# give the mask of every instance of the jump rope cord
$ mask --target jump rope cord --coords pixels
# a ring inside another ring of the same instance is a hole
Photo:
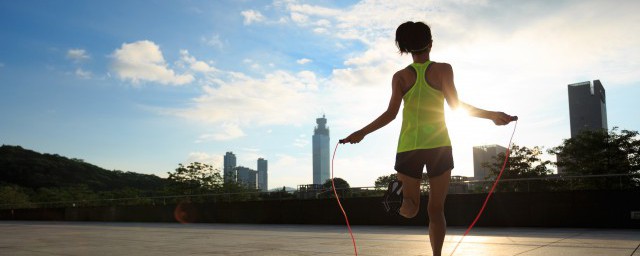
[[[482,214],[502,175],[506,167],[509,158],[511,145],[512,141],[517,125],[517,120],[515,123],[508,145],[505,155],[505,159],[502,166],[501,170],[495,180],[481,208],[473,222],[472,222],[454,248],[454,249],[450,255],[453,255],[462,241],[474,226],[479,219]],[[356,256],[358,255],[357,248],[354,236],[346,213],[341,203],[335,186],[334,179],[334,161],[338,146],[341,142],[337,142],[335,147],[331,163],[331,181],[333,190],[338,204],[343,214],[352,242],[354,248],[354,252]]]
[[[502,167],[487,196],[482,206],[474,220],[466,230],[463,235],[454,248],[450,255],[451,256],[453,255],[460,244],[464,238],[470,231],[474,226],[479,219],[485,209],[486,205],[494,191],[504,171],[507,164],[509,158],[511,145],[512,141],[517,125],[517,120],[516,120],[508,145],[506,152],[505,159],[503,163]]]
[[[341,142],[337,142],[335,147],[332,158],[331,165],[331,180],[333,191],[339,206],[345,219],[348,230],[353,244],[354,250],[355,255],[357,256],[358,254],[356,243],[353,234],[352,229],[351,229],[347,215],[340,201],[334,182],[334,162],[335,156],[338,146]]]

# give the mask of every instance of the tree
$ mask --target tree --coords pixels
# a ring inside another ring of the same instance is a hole
[[[619,131],[616,126],[610,131],[601,130],[597,131],[584,131],[572,138],[563,140],[563,144],[549,150],[549,153],[556,154],[558,159],[556,163],[559,169],[562,169],[563,174],[576,176],[610,174],[620,174],[625,175],[611,178],[603,178],[603,177],[583,179],[577,182],[578,189],[610,189],[618,187],[622,189],[636,188],[640,187],[640,140],[638,131],[633,131],[625,130]]]
[[[537,146],[530,148],[513,144],[510,150],[508,162],[500,179],[511,179],[534,178],[545,177],[553,172],[547,167],[552,164],[551,161],[541,159],[542,153],[542,148]],[[537,181],[520,181],[500,182],[497,187],[497,191],[532,191],[546,189],[550,188],[551,183],[542,179]],[[486,178],[494,181],[500,172],[504,163],[505,153],[500,153],[494,157],[494,162],[482,164],[484,167],[489,168],[489,176]]]
[[[80,184],[76,186],[62,187],[56,187],[42,188],[38,189],[32,201],[44,206],[58,206],[62,205],[79,206],[98,205],[100,197],[85,184]]]
[[[335,188],[340,197],[344,197],[345,195],[349,195],[351,191],[350,186],[347,181],[341,178],[334,178],[333,181],[334,185],[335,183]],[[332,180],[328,178],[323,185],[324,190],[325,189],[322,193],[327,195],[327,197],[332,197],[334,193],[333,192]]]
[[[223,180],[219,170],[213,168],[213,166],[206,164],[197,162],[193,162],[186,166],[180,164],[172,174],[170,171],[168,179],[173,183],[171,187],[173,191],[181,194],[190,195],[210,192],[222,188]]]
[[[14,185],[8,186],[0,186],[0,208],[4,208],[8,207],[15,208],[24,208],[30,206],[30,200],[28,194],[24,190],[24,189],[18,186]]]
[[[380,188],[385,189],[393,180],[397,180],[397,174],[395,173],[392,174],[378,177],[374,183],[376,188]]]

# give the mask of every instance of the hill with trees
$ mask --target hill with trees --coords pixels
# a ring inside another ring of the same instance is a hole
[[[202,202],[208,200],[252,200],[269,199],[270,197],[285,198],[291,197],[290,193],[261,193],[254,188],[235,182],[224,182],[219,170],[210,165],[196,162],[185,165],[179,164],[173,172],[169,172],[166,179],[153,175],[115,170],[107,170],[79,159],[69,158],[55,154],[44,154],[16,146],[2,145],[0,149],[0,208],[58,207],[62,206],[118,204],[148,204],[177,202],[184,199],[193,202]]]
[[[86,186],[91,191],[112,191],[126,189],[137,189],[145,191],[162,189],[167,184],[167,180],[154,175],[126,172],[116,170],[110,171],[78,159],[65,157],[55,154],[43,154],[17,146],[2,145],[0,149],[0,184],[9,185],[16,185],[24,188],[33,189]]]

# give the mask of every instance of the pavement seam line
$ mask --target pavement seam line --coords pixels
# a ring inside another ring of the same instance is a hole
[[[519,255],[536,250],[542,248],[546,247],[553,244],[561,242],[561,241],[576,237],[582,235],[586,233],[587,232],[581,232],[571,236],[565,237],[561,239],[545,244],[519,253],[513,255],[515,256]]]
[[[635,250],[629,255],[632,256],[634,255],[637,250],[638,252],[638,250],[640,247],[640,242],[637,247],[636,246]]]

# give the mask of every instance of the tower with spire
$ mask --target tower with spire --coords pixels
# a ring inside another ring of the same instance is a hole
[[[329,128],[325,125],[327,124],[327,120],[324,114],[321,118],[316,119],[317,126],[315,127],[314,132],[312,139],[313,173],[313,184],[317,184],[319,185],[323,184],[326,180],[330,179],[330,165],[330,143]]]

